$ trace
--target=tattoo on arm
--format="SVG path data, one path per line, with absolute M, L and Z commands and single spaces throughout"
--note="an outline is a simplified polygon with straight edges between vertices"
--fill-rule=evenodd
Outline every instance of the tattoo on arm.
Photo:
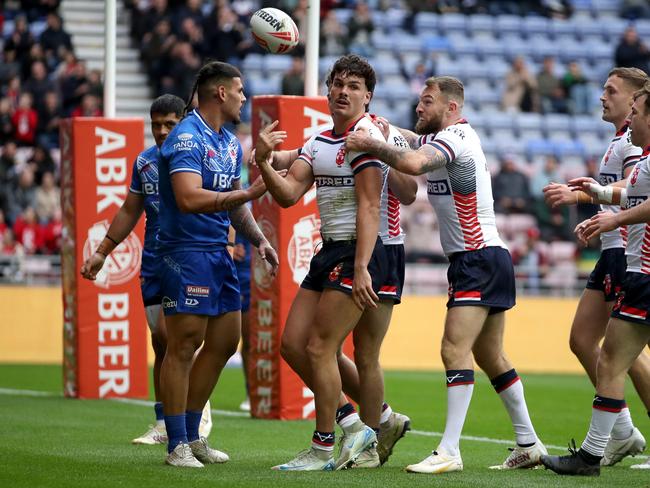
M 370 145 L 370 150 L 368 151 L 382 161 L 392 166 L 398 162 L 403 155 L 412 150 L 390 145 L 377 140 L 373 140 Z
M 230 211 L 248 201 L 241 191 L 236 190 L 232 192 L 217 193 L 217 196 L 215 200 L 215 211 Z
M 234 227 L 238 234 L 242 235 L 256 247 L 258 247 L 265 239 L 265 237 L 259 228 L 247 206 L 241 205 L 229 211 L 232 226 Z
M 418 136 L 417 134 L 409 130 L 402 128 L 398 128 L 398 129 L 401 134 L 406 140 L 411 148 L 416 148 L 417 144 Z
M 422 165 L 422 169 L 424 172 L 428 172 L 444 167 L 447 163 L 447 159 L 444 154 L 437 150 L 434 150 L 429 156 L 426 161 Z

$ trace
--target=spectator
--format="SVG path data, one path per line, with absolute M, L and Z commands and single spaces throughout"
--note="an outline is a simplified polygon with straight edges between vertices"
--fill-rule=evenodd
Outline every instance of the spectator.
M 304 59 L 302 49 L 296 49 L 291 58 L 292 62 L 288 71 L 283 74 L 281 88 L 283 95 L 304 95 Z
M 2 154 L 0 157 L 0 193 L 6 193 L 7 187 L 15 184 L 17 177 L 17 167 L 18 165 L 16 157 L 17 153 L 17 145 L 13 140 L 9 140 L 4 146 L 2 150 Z
M 374 53 L 374 49 L 371 36 L 374 29 L 374 24 L 372 20 L 371 13 L 368 4 L 360 0 L 356 5 L 353 14 L 348 23 L 348 51 L 355 54 L 365 57 L 372 57 Z
M 181 5 L 173 16 L 174 26 L 174 32 L 183 32 L 184 30 L 183 25 L 187 19 L 191 19 L 193 24 L 202 30 L 203 17 L 202 6 L 202 0 L 186 0 L 185 5 Z
M 36 139 L 36 130 L 38 122 L 38 117 L 37 113 L 32 107 L 32 95 L 29 93 L 24 93 L 20 96 L 18 107 L 12 117 L 12 123 L 15 129 L 14 136 L 18 144 L 25 146 L 33 146 Z
M 186 98 L 191 91 L 194 80 L 195 74 L 201 66 L 201 59 L 194 53 L 190 44 L 186 42 L 179 42 L 173 46 L 171 56 L 171 61 L 168 74 L 163 81 L 163 88 L 164 92 L 176 95 L 182 98 Z
M 205 49 L 206 54 L 219 61 L 229 62 L 233 64 L 239 64 L 240 59 L 244 56 L 250 44 L 244 40 L 244 34 L 245 28 L 239 21 L 235 13 L 229 7 L 225 6 L 219 9 L 217 16 L 217 25 L 205 30 L 213 33 L 208 38 L 208 45 Z
M 561 182 L 561 176 L 558 170 L 559 163 L 555 155 L 548 155 L 544 163 L 543 168 L 534 175 L 531 181 L 531 194 L 534 200 L 543 202 L 544 198 L 543 191 L 544 187 L 553 182 Z
M 621 3 L 619 12 L 621 17 L 631 20 L 635 20 L 641 18 L 650 18 L 650 6 L 648 0 L 623 0 Z
M 34 208 L 36 201 L 36 188 L 34 182 L 34 174 L 30 167 L 25 167 L 20 172 L 17 179 L 18 183 L 8 188 L 7 194 L 8 196 L 8 210 L 7 215 L 10 221 L 15 222 L 17 219 L 27 207 Z
M 101 101 L 103 98 L 103 93 L 104 89 L 102 79 L 102 72 L 97 69 L 92 69 L 88 74 L 88 94 L 92 95 L 96 97 Z
M 34 150 L 30 159 L 28 160 L 27 165 L 34 173 L 35 185 L 42 185 L 43 175 L 48 172 L 49 172 L 55 175 L 57 171 L 57 168 L 48 150 L 42 146 L 37 145 Z
M 42 177 L 42 184 L 36 189 L 35 198 L 36 203 L 35 210 L 40 222 L 44 223 L 49 221 L 53 217 L 55 209 L 60 208 L 60 189 L 56 186 L 53 173 L 49 172 L 45 172 Z
M 14 233 L 12 229 L 9 228 L 5 230 L 2 236 L 2 247 L 0 251 L 0 254 L 8 256 L 22 256 L 25 254 L 22 245 L 16 241 Z
M 625 31 L 615 51 L 615 65 L 619 67 L 636 67 L 648 73 L 648 61 L 650 58 L 650 51 L 646 45 L 641 41 L 634 26 L 629 26 Z
M 0 208 L 0 235 L 3 235 L 5 231 L 9 228 L 7 225 L 5 218 L 4 212 Z
M 44 244 L 44 228 L 37 220 L 35 210 L 31 207 L 27 207 L 19 217 L 17 218 L 13 228 L 17 242 L 21 244 L 24 249 L 26 254 L 36 254 L 41 252 Z
M 83 61 L 77 61 L 74 65 L 70 74 L 61 79 L 61 89 L 64 113 L 69 114 L 77 107 L 79 106 L 84 95 L 88 92 L 89 88 L 85 64 Z
M 0 86 L 4 86 L 8 84 L 9 80 L 13 77 L 18 76 L 20 73 L 21 68 L 20 64 L 16 59 L 16 51 L 12 49 L 7 49 L 6 46 L 3 52 L 2 62 L 0 62 Z
M 6 42 L 5 47 L 6 50 L 12 50 L 16 52 L 16 59 L 22 66 L 28 62 L 29 54 L 31 48 L 35 41 L 29 29 L 25 15 L 18 15 L 14 20 L 14 31 Z
M 58 95 L 54 91 L 49 91 L 45 94 L 44 107 L 38 112 L 38 117 L 37 140 L 38 144 L 43 146 L 48 149 L 59 148 L 59 128 L 64 115 L 60 103 Z
M 590 113 L 592 106 L 591 88 L 588 80 L 583 74 L 579 65 L 575 60 L 568 64 L 568 69 L 562 80 L 562 84 L 566 93 L 569 95 L 569 104 L 570 112 L 574 114 L 586 114 Z
M 505 89 L 502 100 L 502 105 L 505 110 L 514 111 L 530 112 L 537 111 L 535 104 L 537 89 L 537 81 L 528 69 L 523 58 L 519 56 L 513 60 L 510 71 L 506 74 Z
M 307 17 L 309 5 L 308 4 L 309 0 L 297 0 L 294 5 L 296 5 L 291 12 L 291 17 L 295 22 L 298 28 L 300 41 L 301 44 L 304 45 L 309 36 L 307 31 L 308 27 Z
M 102 111 L 100 105 L 100 99 L 94 95 L 89 94 L 85 94 L 82 99 L 81 104 L 72 111 L 71 117 L 102 117 Z
M 142 43 L 142 58 L 147 70 L 150 80 L 159 80 L 163 71 L 162 67 L 168 62 L 171 49 L 176 42 L 176 37 L 171 32 L 171 24 L 168 19 L 163 18 L 156 24 L 153 32 L 145 36 Z
M 48 254 L 55 254 L 59 253 L 61 249 L 62 231 L 63 226 L 62 221 L 62 213 L 60 207 L 57 207 L 54 211 L 52 217 L 44 228 L 44 251 Z
M 513 213 L 526 213 L 530 200 L 529 185 L 527 176 L 518 170 L 512 155 L 504 155 L 501 159 L 501 165 L 499 173 L 492 179 L 493 194 L 496 212 L 508 214 Z
M 45 105 L 44 99 L 47 92 L 52 90 L 52 84 L 47 77 L 47 70 L 43 61 L 35 61 L 31 67 L 31 76 L 23 85 L 23 91 L 30 93 L 33 98 L 33 105 L 36 110 L 42 110 Z
M 60 47 L 64 47 L 68 50 L 72 50 L 71 36 L 62 28 L 62 21 L 58 14 L 54 12 L 52 12 L 47 15 L 47 27 L 40 36 L 40 42 L 45 52 L 48 57 L 57 57 L 59 52 Z
M 345 45 L 345 30 L 339 21 L 334 11 L 330 10 L 326 15 L 320 30 L 320 44 L 319 42 L 321 56 L 339 56 L 345 53 L 346 50 Z
M 143 39 L 154 30 L 155 27 L 161 19 L 169 18 L 170 13 L 167 0 L 152 0 L 148 3 L 149 7 L 138 15 L 134 16 L 134 21 L 132 25 L 132 35 L 136 40 Z
M 555 74 L 555 59 L 549 56 L 544 58 L 543 65 L 537 76 L 537 83 L 540 102 L 540 108 L 543 113 L 567 113 L 567 104 L 565 94 L 559 78 Z
M 12 110 L 13 111 L 18 105 L 19 98 L 21 93 L 21 84 L 20 77 L 16 75 L 10 79 L 5 90 L 3 92 L 4 97 L 8 98 L 10 102 Z
M 6 98 L 0 98 L 0 145 L 3 145 L 11 139 L 13 138 L 14 129 L 12 121 L 12 109 L 10 99 Z
M 204 38 L 203 30 L 201 26 L 203 24 L 196 22 L 193 16 L 187 16 L 181 23 L 180 39 L 187 42 L 191 45 L 194 52 L 201 57 L 205 54 L 207 47 Z
M 517 266 L 516 271 L 517 278 L 523 278 L 524 288 L 533 293 L 539 293 L 541 285 L 541 278 L 545 275 L 548 270 L 548 257 L 543 244 L 540 240 L 541 233 L 539 229 L 535 227 L 530 227 L 526 233 L 526 240 L 524 244 L 513 248 L 512 254 L 513 264 Z

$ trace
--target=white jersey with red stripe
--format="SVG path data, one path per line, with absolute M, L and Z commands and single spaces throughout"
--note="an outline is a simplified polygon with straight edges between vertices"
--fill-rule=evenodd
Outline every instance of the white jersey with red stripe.
M 444 154 L 447 160 L 446 165 L 427 174 L 427 191 L 430 202 L 437 214 L 440 227 L 440 235 L 443 251 L 448 256 L 456 252 L 476 250 L 490 246 L 507 247 L 499 236 L 496 225 L 490 175 L 478 135 L 466 120 L 463 119 L 435 134 L 420 137 L 419 144 L 430 144 Z
M 353 124 L 342 134 L 336 134 L 332 129 L 319 132 L 310 138 L 301 149 L 299 158 L 311 166 L 317 190 L 317 201 L 321 222 L 321 233 L 324 239 L 338 241 L 356 239 L 357 207 L 355 189 L 355 175 L 369 167 L 379 167 L 385 180 L 384 164 L 368 153 L 346 152 L 344 146 L 345 138 L 348 133 L 361 127 L 367 129 L 371 136 L 385 142 L 385 140 L 380 131 L 369 119 L 363 116 Z
M 626 251 L 627 271 L 646 274 L 650 274 L 650 224 L 646 223 L 628 225 L 628 237 Z M 647 200 L 650 195 L 650 145 L 643 152 L 641 157 L 635 166 L 627 181 L 626 189 L 627 195 L 627 199 L 626 208 L 631 208 L 640 204 Z
M 392 192 L 388 183 L 388 171 L 396 171 L 385 164 L 386 172 L 384 186 L 382 192 L 380 208 L 380 230 L 379 235 L 385 245 L 399 245 L 404 244 L 405 238 L 405 234 L 401 228 L 400 211 L 400 203 L 398 199 Z M 389 130 L 389 136 L 387 142 L 391 145 L 408 149 L 410 147 L 407 141 L 396 127 L 390 125 Z
M 630 139 L 631 133 L 627 122 L 615 135 L 611 141 L 607 150 L 600 163 L 599 178 L 600 185 L 609 185 L 617 181 L 624 179 L 624 174 L 626 169 L 635 165 L 639 159 L 642 152 L 642 149 L 632 144 Z M 605 232 L 601 234 L 601 250 L 625 247 L 627 236 L 627 227 L 624 226 L 612 231 Z M 601 205 L 601 209 L 617 213 L 620 211 L 620 206 L 614 205 Z

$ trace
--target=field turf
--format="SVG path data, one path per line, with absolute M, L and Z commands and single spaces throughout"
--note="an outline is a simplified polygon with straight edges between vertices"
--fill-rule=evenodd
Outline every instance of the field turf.
M 417 487 L 421 486 L 476 487 L 650 487 L 650 470 L 629 470 L 629 465 L 643 462 L 645 458 L 627 459 L 615 467 L 603 469 L 600 478 L 561 477 L 543 469 L 504 472 L 488 470 L 488 466 L 501 463 L 507 455 L 509 443 L 499 442 L 512 439 L 511 427 L 499 399 L 484 376 L 479 375 L 468 417 L 461 446 L 465 468 L 463 472 L 436 476 L 408 474 L 403 471 L 405 465 L 420 461 L 437 445 L 446 418 L 444 376 L 439 372 L 386 372 L 386 395 L 393 408 L 411 416 L 414 431 L 401 441 L 387 464 L 380 469 L 322 473 L 283 473 L 270 470 L 271 466 L 288 460 L 309 444 L 313 423 L 309 421 L 284 422 L 255 420 L 222 412 L 236 412 L 243 395 L 243 381 L 240 369 L 226 369 L 212 397 L 214 427 L 210 438 L 212 445 L 229 453 L 231 461 L 223 465 L 212 465 L 200 470 L 172 468 L 163 464 L 164 446 L 132 446 L 130 440 L 143 432 L 152 421 L 153 409 L 147 405 L 109 401 L 69 400 L 61 397 L 61 367 L 54 366 L 0 365 L 0 441 L 3 446 L 0 456 L 0 487 L 14 488 L 63 487 L 159 487 L 163 486 L 222 487 L 312 487 L 320 484 L 327 487 Z M 524 375 L 527 400 L 538 434 L 547 445 L 556 446 L 551 452 L 562 453 L 568 440 L 573 436 L 579 446 L 588 427 L 593 389 L 584 376 Z M 650 435 L 650 422 L 639 400 L 630 388 L 627 397 L 636 424 L 646 435 Z

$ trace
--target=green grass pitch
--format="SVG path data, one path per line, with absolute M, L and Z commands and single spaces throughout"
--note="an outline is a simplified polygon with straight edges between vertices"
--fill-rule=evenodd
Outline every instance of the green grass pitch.
M 113 401 L 68 400 L 61 397 L 61 367 L 54 366 L 0 365 L 0 487 L 131 487 L 190 486 L 223 487 L 311 487 L 321 484 L 328 487 L 407 487 L 430 486 L 461 487 L 576 487 L 581 486 L 614 487 L 650 487 L 650 470 L 629 470 L 629 465 L 642 462 L 645 458 L 627 459 L 615 467 L 603 469 L 600 478 L 561 477 L 543 469 L 508 472 L 488 470 L 488 466 L 502 462 L 508 454 L 508 445 L 497 441 L 513 439 L 511 427 L 499 399 L 484 376 L 479 375 L 465 426 L 461 447 L 465 468 L 463 472 L 436 476 L 409 474 L 403 471 L 405 465 L 421 460 L 437 445 L 446 414 L 444 376 L 439 372 L 386 372 L 386 395 L 393 408 L 410 416 L 414 430 L 398 444 L 393 455 L 383 468 L 371 470 L 353 470 L 331 473 L 283 473 L 270 470 L 271 466 L 288 460 L 309 444 L 313 423 L 309 421 L 286 422 L 254 420 L 245 417 L 214 414 L 211 444 L 229 453 L 231 461 L 223 465 L 212 465 L 200 470 L 171 468 L 163 464 L 164 446 L 132 446 L 130 440 L 143 432 L 152 421 L 153 409 L 147 406 Z M 523 379 L 532 418 L 539 435 L 547 445 L 563 446 L 574 436 L 579 446 L 588 428 L 593 390 L 586 377 L 524 374 Z M 243 381 L 240 369 L 226 369 L 212 397 L 212 409 L 235 412 L 243 397 Z M 627 397 L 636 424 L 646 435 L 650 434 L 650 422 L 639 400 L 630 387 Z M 48 392 L 40 397 L 21 394 L 13 390 Z M 554 448 L 550 452 L 561 453 L 566 449 Z

